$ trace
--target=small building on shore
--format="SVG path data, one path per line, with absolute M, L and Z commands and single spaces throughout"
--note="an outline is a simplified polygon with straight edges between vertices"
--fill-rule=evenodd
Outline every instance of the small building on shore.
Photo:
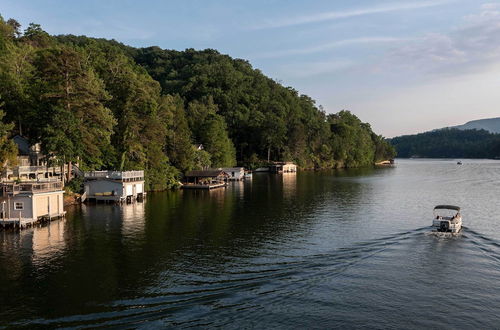
M 84 193 L 81 200 L 85 200 L 99 202 L 131 202 L 143 198 L 145 194 L 144 187 L 144 170 L 140 170 L 136 171 L 93 171 L 84 173 Z
M 196 170 L 187 172 L 184 177 L 185 181 L 182 187 L 184 189 L 210 189 L 224 187 L 227 185 L 225 181 L 227 181 L 230 176 L 224 170 L 220 169 L 209 169 L 207 170 Z
M 269 167 L 271 173 L 293 173 L 297 172 L 297 165 L 291 162 L 279 162 L 271 165 Z
M 229 175 L 228 180 L 232 180 L 236 181 L 243 180 L 245 177 L 245 171 L 244 167 L 232 167 L 230 168 L 220 168 L 220 169 Z
M 48 220 L 55 218 L 59 218 L 65 215 L 63 199 L 63 181 L 53 181 L 51 182 L 39 182 L 41 183 L 29 182 L 18 183 L 12 182 L 5 182 L 0 185 L 0 201 L 1 205 L 0 214 L 0 224 L 4 227 L 9 226 L 26 227 L 45 219 Z

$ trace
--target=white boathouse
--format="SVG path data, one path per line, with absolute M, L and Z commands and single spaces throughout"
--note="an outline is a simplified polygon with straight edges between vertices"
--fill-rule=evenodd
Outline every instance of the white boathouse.
M 297 172 L 297 165 L 291 162 L 278 162 L 269 166 L 270 172 L 275 173 L 293 173 Z
M 62 181 L 54 181 L 39 183 L 34 182 L 14 183 L 7 183 L 5 182 L 0 185 L 0 204 L 0 223 L 3 227 L 10 226 L 24 227 L 29 226 L 41 220 L 49 220 L 53 218 L 59 218 L 65 216 L 63 197 L 63 185 Z
M 131 202 L 138 199 L 142 199 L 145 195 L 144 186 L 144 170 L 139 170 L 137 171 L 93 171 L 84 173 L 84 199 L 97 202 L 101 201 L 106 202 Z

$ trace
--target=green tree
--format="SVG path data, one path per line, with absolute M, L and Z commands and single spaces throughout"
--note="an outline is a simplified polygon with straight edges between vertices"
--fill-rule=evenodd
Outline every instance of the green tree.
M 10 139 L 11 132 L 14 126 L 13 124 L 7 124 L 2 121 L 5 115 L 1 109 L 0 111 L 0 163 L 3 169 L 4 168 L 9 165 L 11 166 L 16 165 L 17 161 L 16 159 L 18 151 L 16 144 Z M 0 103 L 0 107 L 3 105 Z
M 64 46 L 62 47 L 44 49 L 38 52 L 34 61 L 35 73 L 34 95 L 38 106 L 37 113 L 38 117 L 36 121 L 32 123 L 32 131 L 36 131 L 44 149 L 50 155 L 55 155 L 61 157 L 66 161 L 82 160 L 83 164 L 91 168 L 98 168 L 102 166 L 103 151 L 108 149 L 113 128 L 116 122 L 110 110 L 103 104 L 109 97 L 101 81 L 90 66 L 86 63 L 84 54 Z
M 217 113 L 218 109 L 210 96 L 200 101 L 194 101 L 189 103 L 187 111 L 187 117 L 196 143 L 204 145 L 204 150 L 208 152 L 211 156 L 211 164 L 215 167 L 219 167 L 232 166 L 236 164 L 236 158 L 234 145 L 228 135 L 227 128 L 224 118 Z
M 211 155 L 206 151 L 202 149 L 198 149 L 196 146 L 192 146 L 192 148 L 194 156 L 194 164 L 193 168 L 198 170 L 210 168 L 212 164 L 211 157 Z
M 172 165 L 180 170 L 180 171 L 185 172 L 197 167 L 199 167 L 196 158 L 196 149 L 192 147 L 191 131 L 185 113 L 183 100 L 177 95 L 174 96 L 168 95 L 165 97 L 165 101 L 168 105 L 170 111 L 172 115 L 172 122 L 168 127 L 166 139 L 166 151 Z

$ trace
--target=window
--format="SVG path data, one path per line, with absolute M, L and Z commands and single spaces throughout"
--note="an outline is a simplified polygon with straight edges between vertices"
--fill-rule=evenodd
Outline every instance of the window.
M 23 210 L 24 206 L 24 203 L 22 202 L 15 202 L 14 206 L 14 210 Z

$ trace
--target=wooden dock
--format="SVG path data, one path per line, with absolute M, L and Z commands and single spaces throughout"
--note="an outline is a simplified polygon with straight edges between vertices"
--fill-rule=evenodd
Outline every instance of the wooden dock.
M 35 225 L 44 223 L 59 219 L 64 218 L 66 214 L 66 210 L 62 214 L 58 214 L 49 216 L 42 216 L 37 219 L 27 218 L 20 218 L 0 219 L 0 228 L 5 229 L 12 228 L 23 229 L 35 226 Z
M 181 187 L 184 189 L 204 189 L 209 190 L 218 188 L 222 188 L 227 186 L 227 183 L 223 182 L 225 183 L 207 184 L 185 184 Z

